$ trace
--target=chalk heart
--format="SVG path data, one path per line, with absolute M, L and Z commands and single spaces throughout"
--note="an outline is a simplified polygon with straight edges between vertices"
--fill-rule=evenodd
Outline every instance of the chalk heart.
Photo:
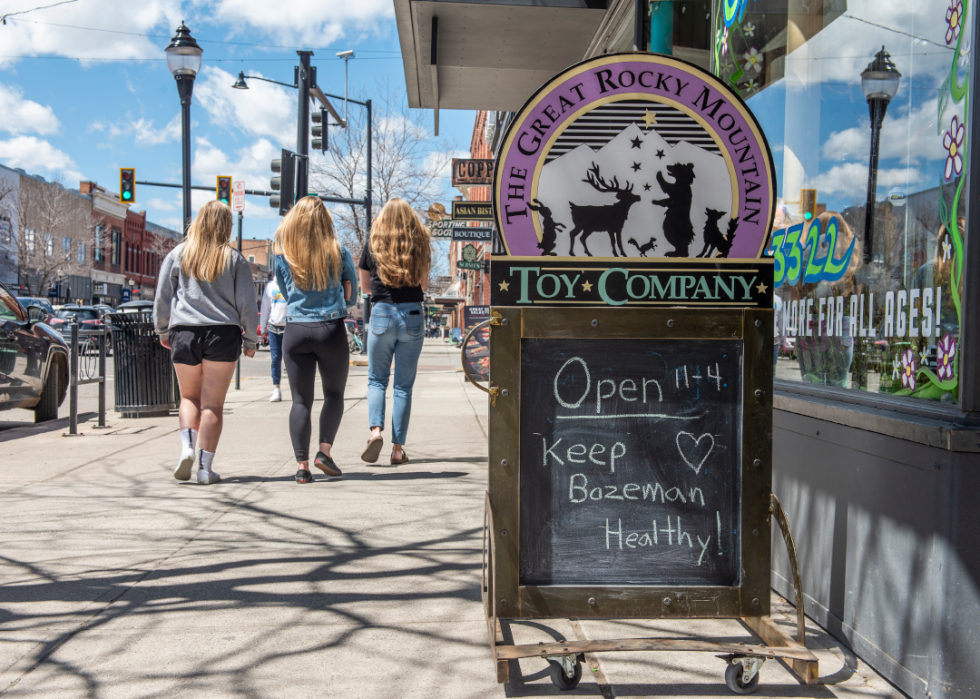
M 687 432 L 679 432 L 676 438 L 676 443 L 681 457 L 685 462 L 695 473 L 699 474 L 701 468 L 713 449 L 715 443 L 713 437 L 710 433 L 703 434 L 699 437 Z

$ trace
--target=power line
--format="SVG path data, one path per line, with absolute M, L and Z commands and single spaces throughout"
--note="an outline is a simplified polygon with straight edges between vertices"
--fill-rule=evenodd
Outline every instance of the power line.
M 146 38 L 152 38 L 169 40 L 170 36 L 149 34 L 75 25 L 29 20 L 11 20 L 16 22 L 29 23 L 81 30 L 134 36 Z M 196 39 L 198 43 L 210 43 L 260 48 L 273 48 L 293 50 L 304 50 L 308 47 L 298 46 L 278 45 L 203 39 Z M 376 53 L 393 54 L 397 52 L 389 51 L 358 49 L 358 53 Z M 308 50 L 321 51 L 337 51 L 338 47 L 315 47 Z M 68 2 L 74 2 L 78 0 L 64 0 Z
M 24 14 L 35 11 L 46 9 L 57 6 L 75 2 L 78 0 L 62 0 L 61 2 L 57 2 L 49 5 L 33 8 L 26 10 L 11 12 L 0 16 L 0 24 L 6 25 L 7 19 L 12 16 Z M 19 21 L 18 19 L 13 21 Z
M 122 58 L 83 57 L 75 56 L 28 55 L 0 55 L 0 58 L 19 59 L 60 60 L 94 61 L 101 62 L 140 62 L 165 61 L 167 58 L 140 58 L 136 57 Z M 296 62 L 296 57 L 276 58 L 264 58 L 247 57 L 243 58 L 208 58 L 205 62 L 238 62 L 243 63 L 266 62 Z M 401 56 L 392 56 L 388 57 L 370 57 L 360 58 L 357 60 L 399 60 Z

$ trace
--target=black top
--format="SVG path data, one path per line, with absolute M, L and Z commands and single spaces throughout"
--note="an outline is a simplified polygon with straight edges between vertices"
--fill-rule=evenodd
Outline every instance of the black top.
M 395 304 L 416 302 L 421 304 L 424 300 L 424 293 L 421 286 L 395 288 L 385 285 L 378 276 L 374 256 L 370 253 L 368 245 L 364 245 L 358 266 L 362 270 L 369 271 L 371 275 L 370 290 L 372 305 L 378 303 L 386 303 Z

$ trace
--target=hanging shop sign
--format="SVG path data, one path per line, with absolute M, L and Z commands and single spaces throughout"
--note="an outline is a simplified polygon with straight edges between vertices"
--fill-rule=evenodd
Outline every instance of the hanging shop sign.
M 472 244 L 466 244 L 461 251 L 461 257 L 457 262 L 457 267 L 461 269 L 472 270 L 480 270 L 483 268 L 482 257 L 482 253 L 479 248 Z
M 493 183 L 494 159 L 453 159 L 452 161 L 452 186 L 490 185 Z
M 452 240 L 458 242 L 464 242 L 471 241 L 485 243 L 493 242 L 493 226 L 484 226 L 476 227 L 463 225 L 452 228 Z
M 493 221 L 494 217 L 493 208 L 491 202 L 469 201 L 452 201 L 452 219 L 458 221 L 462 220 L 469 221 Z
M 441 220 L 431 223 L 430 228 L 429 227 L 431 237 L 451 239 L 452 237 L 453 224 L 454 222 L 450 220 Z
M 703 306 L 726 300 L 735 305 L 772 307 L 772 260 L 765 255 L 776 200 L 773 162 L 764 135 L 747 106 L 719 80 L 692 65 L 659 54 L 620 54 L 590 60 L 567 69 L 537 91 L 513 120 L 501 145 L 494 183 L 495 220 L 509 264 L 495 265 L 494 292 L 534 281 L 521 303 L 577 302 L 610 304 L 597 289 L 602 273 L 609 272 L 605 282 L 632 286 L 621 295 L 607 294 L 607 298 L 634 304 L 684 301 Z M 548 279 L 541 284 L 544 294 L 537 293 L 536 277 L 555 273 L 560 266 L 570 285 L 553 294 Z M 751 290 L 726 298 L 720 287 L 740 286 L 740 278 Z M 569 273 L 568 261 L 575 259 L 576 274 Z M 575 287 L 578 266 L 583 270 Z

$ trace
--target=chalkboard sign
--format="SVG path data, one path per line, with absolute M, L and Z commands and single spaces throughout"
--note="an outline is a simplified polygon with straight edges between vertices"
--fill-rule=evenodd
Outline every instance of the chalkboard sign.
M 520 494 L 520 585 L 680 585 L 731 586 L 740 584 L 742 395 L 743 343 L 735 340 L 624 340 L 523 338 L 521 342 Z

